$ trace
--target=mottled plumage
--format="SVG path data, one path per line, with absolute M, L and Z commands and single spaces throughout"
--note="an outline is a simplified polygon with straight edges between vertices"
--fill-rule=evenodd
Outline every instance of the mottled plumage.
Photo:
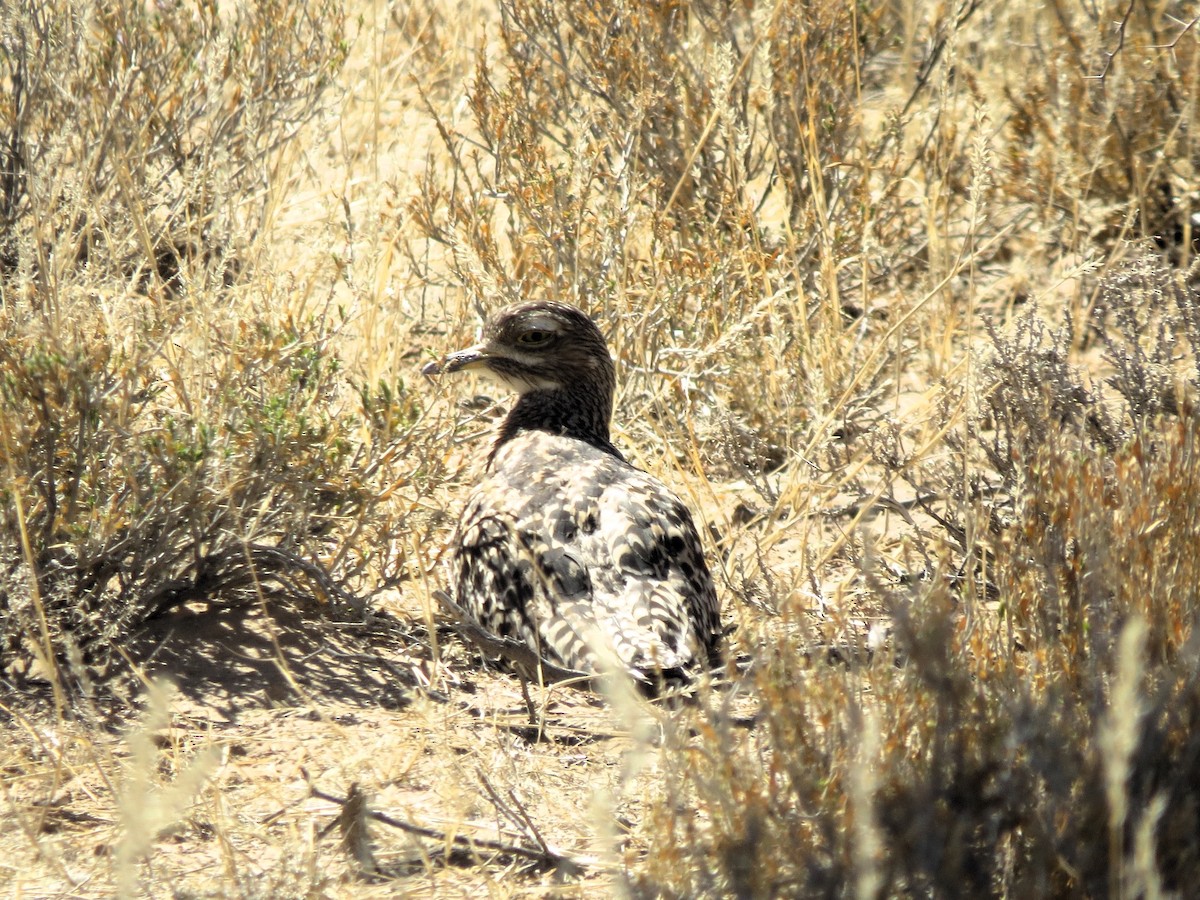
M 684 504 L 662 482 L 629 464 L 608 439 L 616 372 L 604 340 L 592 320 L 575 308 L 560 303 L 536 302 L 505 308 L 486 324 L 482 343 L 425 368 L 430 375 L 482 367 L 519 393 L 488 457 L 487 475 L 468 501 L 453 546 L 453 563 L 456 599 L 486 630 L 525 643 L 547 660 L 580 671 L 601 672 L 615 664 L 638 676 L 690 674 L 706 666 L 719 638 L 718 602 L 693 519 Z

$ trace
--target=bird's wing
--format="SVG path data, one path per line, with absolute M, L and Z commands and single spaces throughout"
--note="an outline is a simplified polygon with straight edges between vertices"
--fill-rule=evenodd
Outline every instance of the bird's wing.
M 706 661 L 719 629 L 718 604 L 710 573 L 704 558 L 701 541 L 689 511 L 668 488 L 652 476 L 626 465 L 619 479 L 600 496 L 598 540 L 589 570 L 593 575 L 593 602 L 597 618 L 604 618 L 620 657 L 637 668 L 689 668 Z
M 486 628 L 502 636 L 520 640 L 571 668 L 593 671 L 606 667 L 601 658 L 613 653 L 618 663 L 635 671 L 689 669 L 704 661 L 718 631 L 717 601 L 696 529 L 686 508 L 662 483 L 615 457 L 573 441 L 547 437 L 539 447 L 514 456 L 483 483 L 469 503 L 460 528 L 456 550 L 458 599 Z

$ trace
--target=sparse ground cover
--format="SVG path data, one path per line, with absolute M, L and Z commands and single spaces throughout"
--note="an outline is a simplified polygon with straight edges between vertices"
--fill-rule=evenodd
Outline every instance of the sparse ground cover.
M 647 4 L 469 0 L 462 3 L 97 4 L 0 5 L 0 517 L 0 881 L 12 896 L 726 896 L 1184 896 L 1200 873 L 1200 722 L 1197 205 L 1200 26 L 1188 4 L 1048 2 Z M 615 441 L 698 510 L 730 629 L 727 677 L 682 706 L 520 683 L 460 639 L 438 607 L 443 552 L 504 398 L 488 383 L 466 393 L 422 382 L 420 366 L 469 336 L 487 310 L 526 297 L 556 297 L 588 308 L 609 335 L 619 370 Z

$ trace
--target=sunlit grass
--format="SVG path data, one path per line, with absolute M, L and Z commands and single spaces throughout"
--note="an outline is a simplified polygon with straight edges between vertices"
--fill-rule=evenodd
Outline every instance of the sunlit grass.
M 1200 778 L 1195 427 L 1200 329 L 1195 283 L 1197 24 L 1145 3 L 774 4 L 375 3 L 87 5 L 4 6 L 0 118 L 0 711 L 15 736 L 0 764 L 10 870 L 33 893 L 98 890 L 223 895 L 521 892 L 625 889 L 642 896 L 1158 895 L 1186 890 L 1200 867 L 1194 812 Z M 584 306 L 606 331 L 619 368 L 615 440 L 697 509 L 730 626 L 728 684 L 677 710 L 549 688 L 531 698 L 452 635 L 437 604 L 443 549 L 504 396 L 484 382 L 466 403 L 419 378 L 421 363 L 469 338 L 489 309 L 539 296 Z M 420 838 L 369 817 L 373 809 L 428 829 Z M 188 628 L 202 664 L 189 668 L 173 641 Z M 180 683 L 175 695 L 150 689 L 156 665 Z M 464 850 L 460 835 L 524 850 Z M 353 817 L 322 796 L 367 798 Z

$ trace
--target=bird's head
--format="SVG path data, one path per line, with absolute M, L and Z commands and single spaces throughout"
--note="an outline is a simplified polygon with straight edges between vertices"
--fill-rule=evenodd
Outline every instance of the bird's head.
M 581 310 L 563 303 L 540 301 L 509 306 L 494 314 L 485 325 L 480 343 L 448 355 L 441 361 L 428 364 L 422 370 L 425 375 L 434 376 L 472 369 L 484 370 L 518 393 L 587 389 L 598 389 L 611 395 L 615 380 L 613 363 L 604 339 L 596 324 Z

